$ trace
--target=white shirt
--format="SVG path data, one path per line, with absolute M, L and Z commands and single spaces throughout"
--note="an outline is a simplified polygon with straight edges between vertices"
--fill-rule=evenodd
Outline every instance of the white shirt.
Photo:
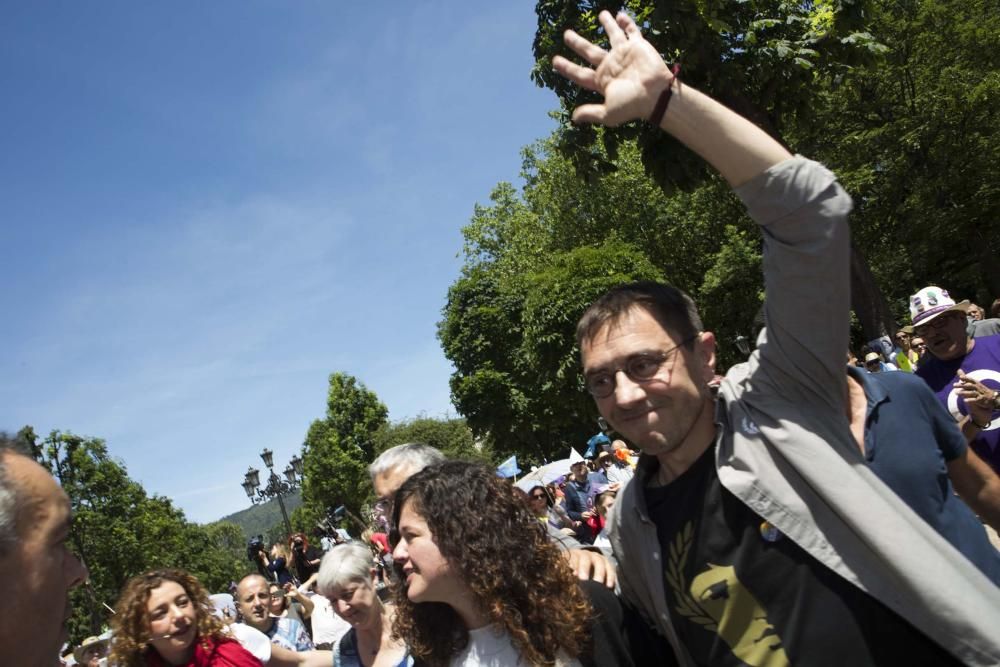
M 224 630 L 230 633 L 241 645 L 264 665 L 268 663 L 271 657 L 271 643 L 269 638 L 263 633 L 248 625 L 241 623 L 233 623 L 228 625 L 224 626 Z
M 514 667 L 520 665 L 528 665 L 521 658 L 517 649 L 513 646 L 510 636 L 503 630 L 494 626 L 488 626 L 469 631 L 469 643 L 463 651 L 453 657 L 450 664 L 454 667 Z M 561 667 L 581 667 L 579 661 L 569 658 L 561 654 L 557 657 L 556 664 Z
M 352 626 L 336 614 L 327 598 L 317 594 L 310 597 L 314 607 L 311 617 L 314 644 L 334 643 L 340 639 Z

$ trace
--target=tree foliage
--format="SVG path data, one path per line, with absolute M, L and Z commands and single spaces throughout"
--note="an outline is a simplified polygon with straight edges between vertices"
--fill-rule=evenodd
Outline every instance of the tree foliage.
M 646 170 L 665 191 L 695 189 L 713 176 L 705 163 L 666 134 L 646 123 L 633 123 L 614 129 L 599 130 L 569 124 L 569 114 L 574 107 L 599 99 L 596 94 L 573 85 L 551 70 L 551 60 L 556 54 L 577 58 L 562 42 L 562 31 L 569 26 L 598 45 L 608 43 L 596 18 L 603 8 L 613 13 L 623 8 L 634 16 L 647 38 L 668 60 L 683 63 L 682 81 L 708 94 L 748 118 L 785 144 L 797 128 L 816 129 L 814 108 L 823 92 L 822 82 L 838 81 L 854 69 L 870 66 L 887 48 L 872 30 L 873 4 L 865 0 L 822 0 L 797 4 L 783 0 L 695 0 L 667 3 L 632 0 L 623 5 L 585 0 L 538 0 L 538 28 L 534 44 L 536 62 L 532 76 L 539 85 L 554 89 L 560 100 L 564 128 L 559 134 L 558 148 L 573 161 L 578 173 L 588 182 L 616 168 L 615 162 L 621 142 L 636 140 Z M 852 301 L 867 338 L 894 330 L 887 304 L 861 252 L 852 261 Z
M 55 431 L 42 441 L 29 426 L 18 434 L 32 445 L 36 460 L 53 474 L 69 497 L 74 518 L 70 534 L 71 545 L 87 566 L 90 574 L 88 583 L 72 592 L 74 611 L 69 623 L 71 641 L 78 642 L 88 635 L 97 634 L 107 623 L 110 614 L 104 605 L 113 606 L 122 586 L 129 577 L 155 567 L 171 566 L 185 568 L 196 576 L 212 591 L 225 591 L 232 580 L 238 579 L 249 570 L 243 554 L 245 546 L 241 529 L 231 524 L 221 523 L 204 526 L 188 522 L 183 513 L 165 497 L 148 495 L 140 484 L 130 478 L 124 465 L 110 457 L 104 440 Z
M 822 0 L 800 3 L 783 0 L 693 0 L 676 2 L 565 0 L 538 0 L 536 7 L 538 26 L 533 46 L 536 63 L 531 75 L 538 85 L 552 89 L 560 99 L 565 130 L 561 135 L 560 147 L 585 177 L 613 170 L 617 148 L 624 140 L 635 140 L 642 151 L 644 165 L 657 183 L 668 188 L 678 184 L 685 188 L 701 183 L 708 174 L 703 163 L 662 132 L 639 122 L 604 132 L 569 125 L 569 112 L 575 107 L 598 100 L 595 93 L 577 87 L 553 71 L 552 60 L 555 55 L 577 58 L 563 43 L 562 32 L 569 27 L 591 41 L 607 47 L 607 40 L 597 19 L 601 9 L 615 13 L 622 9 L 632 14 L 653 46 L 669 61 L 682 63 L 682 80 L 736 110 L 780 139 L 789 122 L 808 118 L 817 92 L 814 83 L 818 75 L 836 75 L 866 62 L 885 48 L 866 30 L 870 4 L 864 0 Z M 596 150 L 596 143 L 603 142 L 605 151 Z
M 633 0 L 624 4 L 666 59 L 684 63 L 681 78 L 745 115 L 791 147 L 831 166 L 853 198 L 852 300 L 862 339 L 868 340 L 907 320 L 906 297 L 926 284 L 939 284 L 988 304 L 1000 291 L 1000 236 L 994 232 L 1000 211 L 1000 11 L 988 0 L 905 0 L 888 4 L 851 0 L 790 3 L 774 0 L 722 0 L 663 3 Z M 749 335 L 763 296 L 759 234 L 728 187 L 693 155 L 657 129 L 640 122 L 613 129 L 572 126 L 568 111 L 597 97 L 560 78 L 550 67 L 554 54 L 576 58 L 562 44 L 562 32 L 569 26 L 598 45 L 605 39 L 596 19 L 601 8 L 616 11 L 622 4 L 576 0 L 539 0 L 533 78 L 559 95 L 561 127 L 551 136 L 524 151 L 522 191 L 502 182 L 465 228 L 464 266 L 450 290 L 438 332 L 445 352 L 456 368 L 451 380 L 453 401 L 477 436 L 528 456 L 548 456 L 589 433 L 593 414 L 579 389 L 571 327 L 607 271 L 609 284 L 644 277 L 662 278 L 696 297 L 706 326 L 717 334 L 722 367 L 739 360 L 732 342 L 738 334 Z
M 865 249 L 875 276 L 884 289 L 899 320 L 906 317 L 906 297 L 927 284 L 941 284 L 958 296 L 988 302 L 1000 293 L 1000 237 L 995 230 L 1000 214 L 1000 27 L 1000 13 L 994 1 L 906 0 L 876 5 L 870 15 L 871 31 L 890 48 L 872 67 L 856 68 L 841 78 L 820 80 L 821 93 L 814 102 L 813 123 L 797 125 L 789 135 L 803 150 L 834 166 L 855 200 L 853 229 L 856 245 Z
M 444 453 L 446 457 L 465 460 L 476 459 L 490 463 L 494 462 L 490 448 L 476 443 L 472 432 L 464 419 L 441 419 L 425 417 L 418 418 L 385 425 L 375 436 L 376 452 L 380 453 L 396 445 L 415 442 L 431 445 Z
M 589 182 L 579 178 L 572 163 L 557 150 L 557 136 L 525 149 L 522 175 L 525 185 L 521 194 L 504 182 L 493 191 L 490 206 L 477 206 L 470 224 L 463 229 L 465 243 L 463 272 L 451 288 L 438 333 L 446 355 L 456 367 L 451 382 L 453 401 L 477 436 L 492 443 L 498 452 L 516 452 L 526 463 L 563 455 L 567 445 L 579 446 L 596 431 L 596 413 L 583 390 L 574 338 L 576 321 L 591 301 L 616 284 L 639 279 L 667 280 L 697 296 L 704 287 L 730 307 L 741 299 L 719 284 L 734 257 L 742 262 L 737 269 L 745 302 L 732 311 L 718 308 L 720 331 L 748 333 L 754 311 L 759 307 L 760 273 L 744 270 L 759 262 L 759 244 L 738 202 L 719 179 L 713 178 L 697 189 L 668 197 L 644 172 L 635 141 L 622 142 L 613 169 Z M 730 321 L 733 314 L 745 315 L 745 322 Z M 733 360 L 731 352 L 723 350 L 724 361 Z
M 303 448 L 303 462 L 304 468 L 302 492 L 303 505 L 293 513 L 293 523 L 297 528 L 309 530 L 332 510 L 341 505 L 357 516 L 372 493 L 367 473 L 367 466 L 374 459 L 377 433 L 387 424 L 387 409 L 374 392 L 367 389 L 365 385 L 349 374 L 337 372 L 330 375 L 326 417 L 313 422 L 308 429 Z

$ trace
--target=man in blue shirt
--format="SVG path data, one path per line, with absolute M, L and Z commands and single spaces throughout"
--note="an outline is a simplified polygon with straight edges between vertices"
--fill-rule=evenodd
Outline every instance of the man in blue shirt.
M 970 506 L 989 524 L 996 528 L 1000 523 L 1000 478 L 967 446 L 965 438 L 950 415 L 922 380 L 908 373 L 866 373 L 855 367 L 848 367 L 850 424 L 860 449 L 873 472 L 923 519 L 994 582 L 1000 586 L 1000 552 L 990 543 L 982 524 L 973 513 Z M 954 495 L 957 490 L 964 502 Z

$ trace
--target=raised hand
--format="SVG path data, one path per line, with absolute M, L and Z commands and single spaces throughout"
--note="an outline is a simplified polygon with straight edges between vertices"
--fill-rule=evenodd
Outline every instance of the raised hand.
M 962 370 L 958 370 L 957 375 L 958 379 L 953 385 L 957 394 L 963 398 L 970 415 L 977 424 L 986 424 L 990 423 L 994 409 L 994 391 L 982 383 L 966 375 Z
M 671 84 L 673 75 L 655 48 L 644 39 L 638 27 L 630 16 L 622 12 L 615 17 L 603 10 L 598 18 L 610 40 L 611 50 L 607 51 L 595 45 L 571 30 L 565 31 L 564 42 L 575 52 L 594 67 L 589 68 L 578 65 L 560 56 L 554 57 L 553 64 L 555 70 L 581 87 L 600 93 L 604 96 L 604 103 L 582 105 L 573 111 L 573 121 L 580 123 L 597 123 L 613 127 L 637 119 L 649 119 L 661 92 Z

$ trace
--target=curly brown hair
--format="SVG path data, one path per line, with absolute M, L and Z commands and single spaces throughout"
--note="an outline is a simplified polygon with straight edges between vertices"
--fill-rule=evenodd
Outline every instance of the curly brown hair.
M 406 503 L 427 522 L 433 541 L 452 568 L 472 592 L 479 608 L 493 623 L 507 632 L 526 664 L 554 665 L 559 652 L 575 657 L 590 638 L 585 626 L 593 612 L 568 564 L 513 485 L 479 462 L 448 461 L 428 467 L 412 476 L 398 489 L 394 501 L 391 540 L 393 549 L 399 541 L 398 526 L 401 511 Z M 393 590 L 397 610 L 393 625 L 393 637 L 405 639 L 414 658 L 429 666 L 447 665 L 450 659 L 467 645 L 469 634 L 456 611 L 448 604 L 436 602 L 414 603 L 408 599 L 405 584 L 398 584 Z
M 147 664 L 146 655 L 155 649 L 150 646 L 150 621 L 147 605 L 152 591 L 166 582 L 173 582 L 180 585 L 195 605 L 196 610 L 197 642 L 210 636 L 215 642 L 228 641 L 229 637 L 223 631 L 223 623 L 212 614 L 214 608 L 203 585 L 192 575 L 181 569 L 166 568 L 154 570 L 135 576 L 126 583 L 115 606 L 116 613 L 111 619 L 114 638 L 109 663 L 121 667 L 141 667 Z

